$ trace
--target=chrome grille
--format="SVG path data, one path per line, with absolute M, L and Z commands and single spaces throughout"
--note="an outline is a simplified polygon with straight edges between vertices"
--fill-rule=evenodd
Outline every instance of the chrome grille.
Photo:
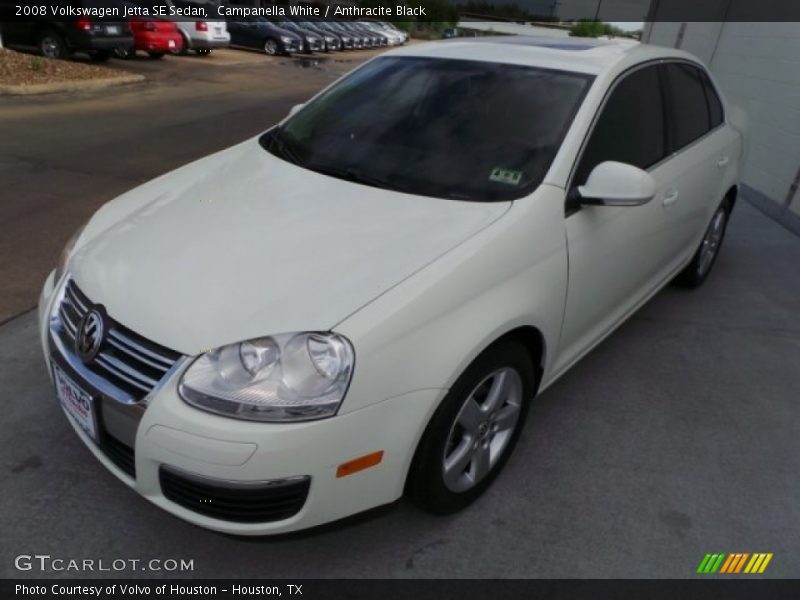
M 182 355 L 149 340 L 124 327 L 109 318 L 106 324 L 108 333 L 96 357 L 85 367 L 93 373 L 127 393 L 134 401 L 143 399 L 166 375 Z M 61 338 L 68 348 L 73 348 L 78 326 L 81 320 L 93 304 L 78 287 L 71 278 L 65 286 L 64 295 L 58 310 L 59 319 L 62 325 Z

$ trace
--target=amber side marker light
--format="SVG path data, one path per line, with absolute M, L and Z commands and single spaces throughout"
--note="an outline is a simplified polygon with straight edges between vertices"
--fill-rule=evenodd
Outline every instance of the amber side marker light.
M 339 465 L 336 472 L 336 477 L 339 478 L 344 477 L 369 468 L 379 464 L 382 460 L 384 452 L 383 451 L 379 451 L 356 458 Z

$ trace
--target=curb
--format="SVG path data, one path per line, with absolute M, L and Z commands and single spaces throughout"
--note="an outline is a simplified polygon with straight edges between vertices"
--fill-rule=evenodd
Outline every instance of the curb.
M 114 86 L 140 82 L 145 80 L 144 75 L 133 74 L 109 78 L 68 81 L 38 84 L 20 84 L 16 85 L 0 84 L 0 94 L 15 95 L 35 95 L 65 92 L 90 91 L 103 89 Z

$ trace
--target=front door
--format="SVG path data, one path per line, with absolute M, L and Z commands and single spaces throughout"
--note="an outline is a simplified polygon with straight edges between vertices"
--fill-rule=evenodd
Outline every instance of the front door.
M 674 200 L 674 174 L 667 156 L 669 146 L 666 131 L 665 103 L 658 66 L 654 64 L 640 67 L 624 75 L 614 86 L 601 109 L 577 165 L 570 188 L 570 202 L 576 201 L 575 187 L 585 183 L 592 169 L 600 163 L 611 160 L 630 164 L 648 170 L 656 183 L 656 196 L 645 205 L 629 207 L 594 206 L 569 204 L 566 220 L 569 266 L 568 294 L 555 371 L 560 373 L 586 352 L 654 289 L 664 277 L 673 246 L 671 212 L 664 209 Z

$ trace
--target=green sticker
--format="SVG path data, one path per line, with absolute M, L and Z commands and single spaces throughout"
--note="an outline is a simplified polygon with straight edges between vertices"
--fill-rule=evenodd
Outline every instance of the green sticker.
M 489 179 L 491 181 L 512 185 L 518 185 L 522 177 L 522 172 L 513 170 L 496 167 L 491 173 Z

